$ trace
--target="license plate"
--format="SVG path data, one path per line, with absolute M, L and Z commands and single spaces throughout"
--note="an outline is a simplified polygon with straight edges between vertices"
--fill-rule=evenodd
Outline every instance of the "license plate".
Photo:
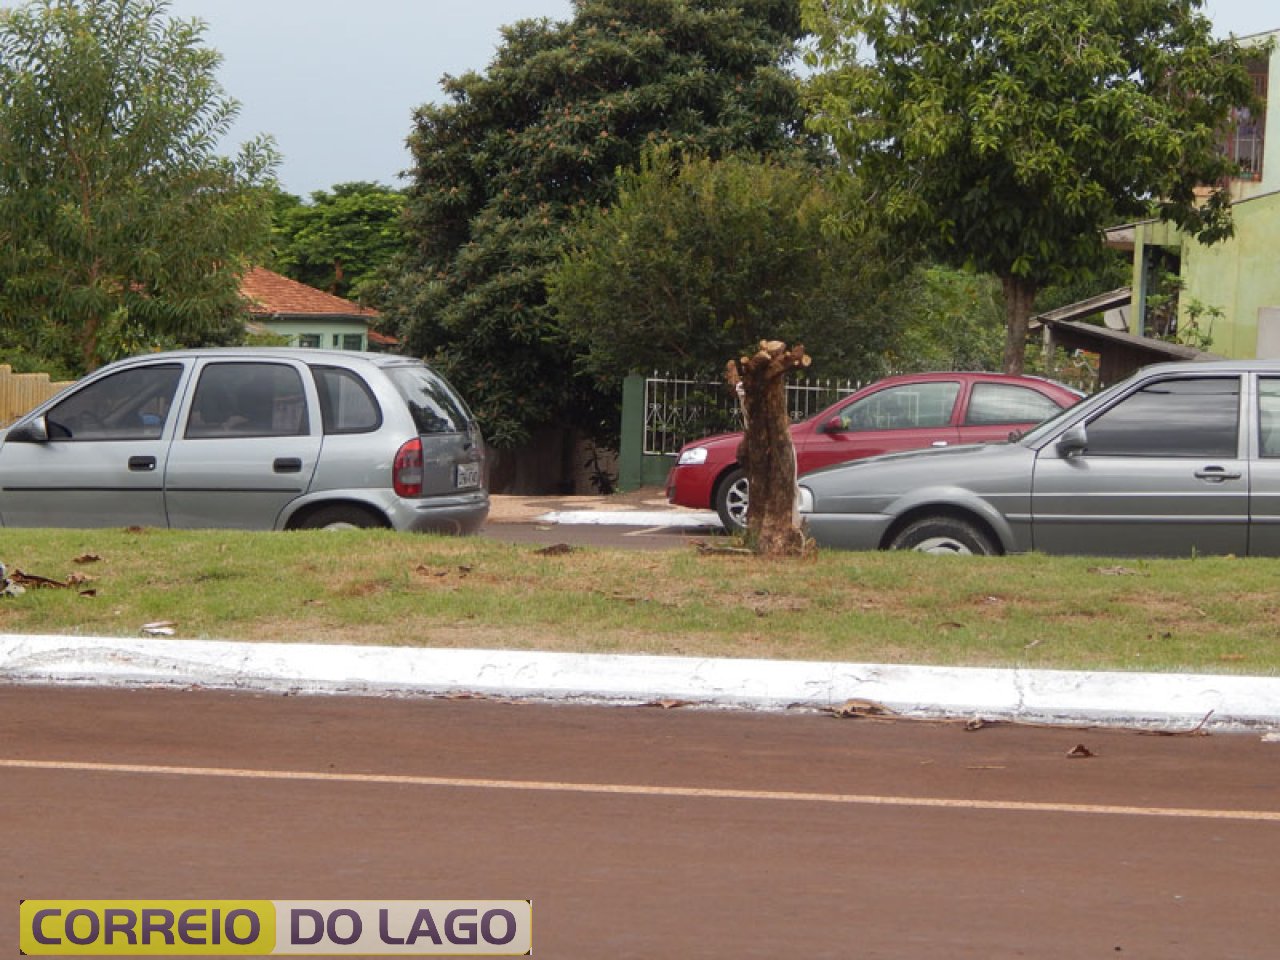
M 480 465 L 476 462 L 466 464 L 457 464 L 454 484 L 458 488 L 471 488 L 480 486 Z

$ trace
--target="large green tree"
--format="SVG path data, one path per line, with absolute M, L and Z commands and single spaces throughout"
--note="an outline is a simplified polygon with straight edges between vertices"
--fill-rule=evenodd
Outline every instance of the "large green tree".
M 995 274 L 1004 285 L 1007 329 L 1004 366 L 1010 373 L 1022 370 L 1027 324 L 1037 289 L 1073 273 L 1093 270 L 1105 259 L 1101 228 L 1131 218 L 1157 214 L 1209 243 L 1231 234 L 1230 204 L 1221 184 L 1233 167 L 1218 149 L 1233 108 L 1251 103 L 1244 53 L 1231 41 L 1214 41 L 1198 0 L 801 0 L 806 24 L 816 35 L 810 91 L 815 128 L 826 134 L 875 202 L 870 211 L 905 239 L 922 242 L 939 260 Z M 1195 193 L 1202 184 L 1218 185 L 1203 199 Z
M 389 308 L 409 349 L 433 357 L 464 390 L 497 445 L 518 445 L 542 425 L 575 426 L 594 432 L 602 418 L 601 395 L 588 379 L 575 374 L 573 352 L 547 302 L 544 277 L 562 254 L 574 212 L 614 200 L 617 170 L 633 167 L 644 147 L 666 144 L 716 157 L 739 149 L 764 154 L 795 149 L 805 140 L 796 79 L 785 70 L 800 33 L 797 0 L 576 0 L 572 21 L 525 21 L 505 29 L 501 46 L 486 72 L 445 78 L 446 103 L 421 107 L 409 140 L 415 164 L 406 219 L 413 251 Z
M 681 163 L 667 150 L 646 157 L 639 170 L 622 176 L 617 200 L 610 208 L 594 208 L 575 225 L 564 259 L 549 275 L 550 305 L 579 349 L 581 366 L 606 390 L 616 388 L 626 374 L 640 369 L 716 378 L 728 359 L 755 352 L 761 339 L 811 345 L 816 373 L 860 378 L 876 376 L 891 332 L 886 321 L 890 267 L 868 235 L 825 234 L 823 226 L 835 201 L 820 172 L 804 162 L 783 163 L 737 155 L 716 161 L 700 156 Z
M 269 139 L 246 143 L 234 160 L 220 156 L 217 148 L 238 110 L 214 79 L 220 56 L 202 43 L 202 24 L 170 18 L 163 0 L 35 0 L 25 6 L 0 12 L 0 343 L 10 352 L 62 374 L 76 374 L 146 344 L 227 342 L 243 334 L 239 278 L 249 256 L 269 239 L 270 207 L 264 185 L 271 176 L 276 157 Z
M 307 202 L 285 193 L 276 200 L 273 231 L 275 248 L 272 266 L 284 275 L 336 295 L 367 303 L 377 299 L 381 282 L 380 272 L 393 261 L 404 245 L 401 221 L 405 198 L 403 191 L 370 182 L 354 182 L 335 185 L 330 191 L 314 191 Z

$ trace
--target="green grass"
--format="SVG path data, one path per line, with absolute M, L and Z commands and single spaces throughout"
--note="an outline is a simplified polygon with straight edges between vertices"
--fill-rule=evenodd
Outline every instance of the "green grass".
M 1128 561 L 1030 556 L 999 558 L 932 557 L 905 553 L 854 554 L 825 551 L 795 561 L 681 550 L 653 552 L 581 548 L 557 557 L 485 539 L 413 536 L 377 531 L 287 533 L 0 530 L 0 559 L 11 569 L 64 582 L 75 573 L 94 578 L 69 589 L 43 588 L 0 601 L 0 633 L 136 635 L 148 621 L 173 620 L 178 638 L 559 650 L 964 665 L 1274 674 L 1280 672 L 1279 560 L 1226 558 Z

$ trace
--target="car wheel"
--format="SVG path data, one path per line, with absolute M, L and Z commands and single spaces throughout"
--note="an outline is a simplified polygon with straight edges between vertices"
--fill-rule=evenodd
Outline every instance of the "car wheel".
M 725 476 L 716 490 L 715 508 L 726 530 L 732 534 L 741 534 L 746 531 L 748 506 L 748 481 L 745 471 L 741 468 L 736 468 Z
M 889 548 L 897 550 L 912 550 L 917 552 L 946 555 L 995 555 L 997 550 L 989 535 L 971 521 L 949 516 L 929 516 L 911 523 L 899 532 L 890 542 Z
M 388 526 L 384 520 L 367 509 L 344 505 L 334 505 L 321 508 L 308 516 L 298 524 L 298 529 L 342 530 L 376 528 Z

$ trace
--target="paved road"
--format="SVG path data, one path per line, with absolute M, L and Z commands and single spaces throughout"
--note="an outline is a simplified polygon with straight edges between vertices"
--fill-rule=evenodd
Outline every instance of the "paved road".
M 535 956 L 563 958 L 698 957 L 983 958 L 1275 958 L 1280 929 L 1274 901 L 1280 874 L 1280 746 L 1251 735 L 1156 737 L 1123 732 L 997 726 L 973 732 L 951 724 L 834 719 L 822 716 L 456 701 L 294 697 L 224 693 L 0 687 L 0 823 L 4 832 L 0 940 L 16 956 L 17 900 L 24 897 L 533 898 Z M 1068 758 L 1078 743 L 1095 756 Z

